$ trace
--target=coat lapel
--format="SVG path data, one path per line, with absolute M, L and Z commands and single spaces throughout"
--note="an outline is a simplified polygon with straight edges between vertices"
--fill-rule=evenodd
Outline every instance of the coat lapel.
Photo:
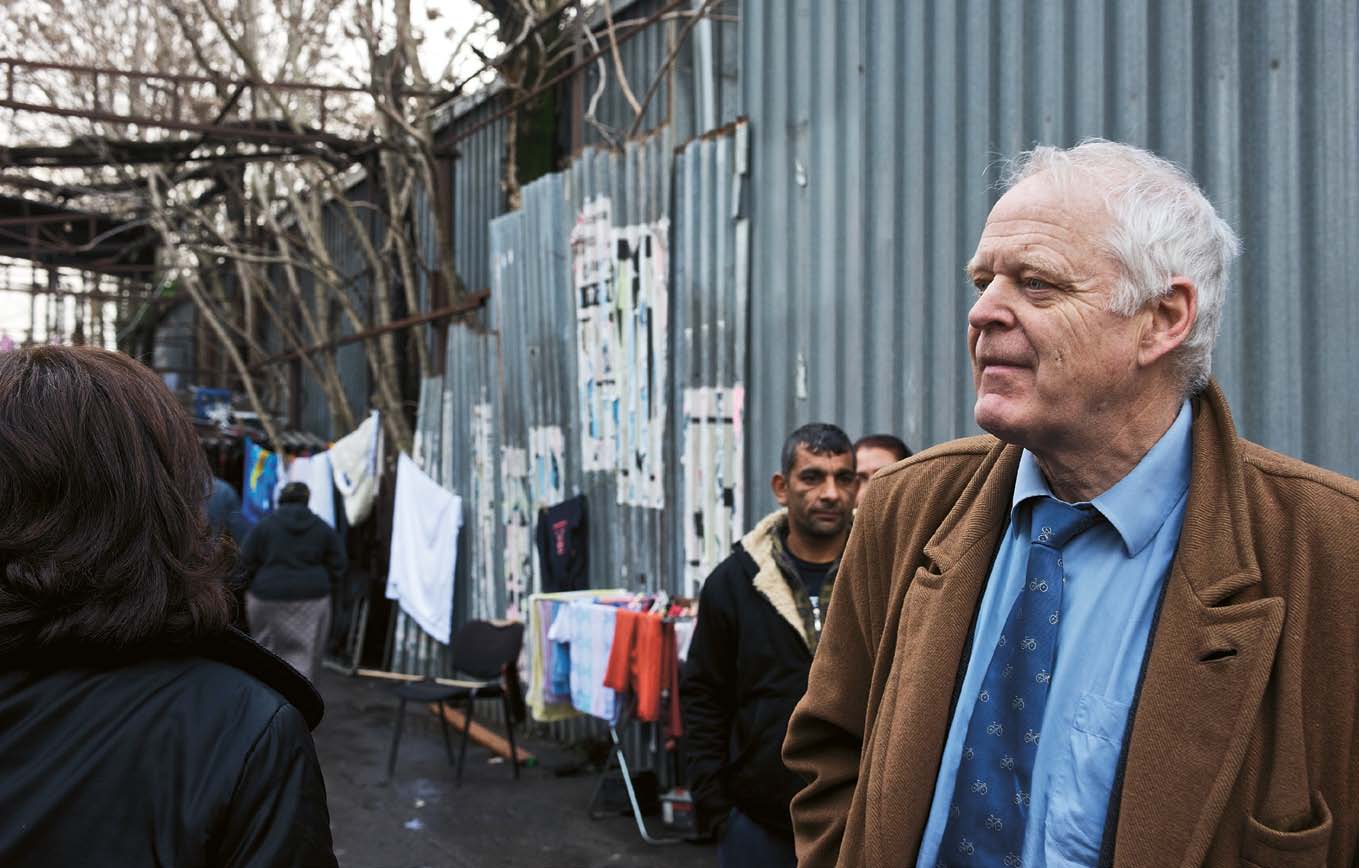
M 1260 571 L 1254 555 L 1236 435 L 1222 394 L 1214 383 L 1197 402 L 1193 434 L 1193 460 L 1186 516 L 1133 718 L 1114 851 L 1115 867 L 1197 865 L 1203 860 L 1245 756 L 1252 727 L 1271 672 L 1284 616 L 1283 600 L 1259 594 Z
M 866 854 L 881 854 L 884 862 L 894 861 L 904 845 L 907 853 L 916 850 L 930 810 L 934 786 L 922 786 L 920 782 L 936 780 L 949 723 L 953 693 L 973 617 L 1006 521 L 1020 449 L 997 444 L 985 458 L 982 467 L 924 548 L 925 564 L 914 569 L 913 580 L 896 584 L 905 599 L 892 601 L 902 614 L 894 622 L 896 633 L 892 672 L 911 675 L 887 679 L 870 739 L 871 760 L 864 765 L 868 814 L 865 832 Z
M 752 582 L 755 590 L 767 600 L 781 618 L 796 631 L 810 651 L 814 650 L 815 638 L 808 635 L 792 591 L 773 554 L 773 536 L 783 525 L 786 520 L 786 510 L 780 509 L 762 519 L 741 541 L 742 547 L 757 565 L 757 573 Z

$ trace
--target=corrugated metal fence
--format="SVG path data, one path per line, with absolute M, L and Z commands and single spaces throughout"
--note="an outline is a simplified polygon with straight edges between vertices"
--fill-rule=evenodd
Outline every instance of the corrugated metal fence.
M 619 152 L 590 148 L 567 170 L 526 185 L 523 209 L 494 220 L 489 234 L 492 302 L 487 329 L 457 323 L 449 329 L 447 375 L 424 382 L 417 424 L 417 458 L 432 476 L 464 497 L 464 518 L 455 591 L 455 621 L 520 614 L 524 596 L 541 587 L 533 538 L 538 509 L 579 493 L 587 496 L 592 585 L 684 593 L 727 552 L 742 522 L 740 398 L 744 368 L 744 220 L 738 211 L 745 163 L 736 156 L 745 130 L 735 127 L 703 138 L 672 155 L 654 135 Z M 645 311 L 634 319 L 617 313 L 612 334 L 619 424 L 612 435 L 612 464 L 591 451 L 610 438 L 590 434 L 601 420 L 592 415 L 581 372 L 598 348 L 588 341 L 608 335 L 585 329 L 580 316 L 582 284 L 574 267 L 590 253 L 583 232 L 593 226 L 615 271 L 609 277 L 616 310 Z M 446 651 L 402 616 L 394 633 L 392 666 L 405 671 L 435 672 L 447 667 Z M 599 722 L 581 720 L 553 726 L 562 738 L 598 732 Z M 643 759 L 642 742 L 655 734 L 635 727 L 626 733 L 630 754 Z M 629 415 L 639 417 L 627 433 Z
M 1359 367 L 1359 304 L 1345 279 L 1348 254 L 1359 247 L 1359 3 L 1071 2 L 744 0 L 736 42 L 726 21 L 713 46 L 679 64 L 681 78 L 718 74 L 721 87 L 675 86 L 706 107 L 687 116 L 727 118 L 737 77 L 747 121 L 670 148 L 676 129 L 665 126 L 617 150 L 586 148 L 566 170 L 526 185 L 522 210 L 497 217 L 503 129 L 492 125 L 465 152 L 454 191 L 458 268 L 473 287 L 482 273 L 493 297 L 482 323 L 450 329 L 446 377 L 427 386 L 419 421 L 429 469 L 466 500 L 455 620 L 504 614 L 535 586 L 532 528 L 538 507 L 578 493 L 589 499 L 592 584 L 689 592 L 739 531 L 773 505 L 766 482 L 787 431 L 810 420 L 834 421 L 853 435 L 893 430 L 917 448 L 975 431 L 964 331 L 971 291 L 961 273 L 996 194 L 987 168 L 1027 146 L 1100 136 L 1143 144 L 1187 166 L 1245 240 L 1215 364 L 1246 437 L 1351 475 L 1359 475 L 1358 397 L 1345 380 Z M 600 339 L 588 264 L 599 250 L 628 305 L 615 309 L 616 340 Z M 673 46 L 643 37 L 625 44 L 627 69 L 662 63 Z M 399 643 L 413 672 L 439 668 L 437 648 Z M 633 292 L 656 293 L 651 271 L 662 253 L 663 301 L 650 307 Z M 600 117 L 624 111 L 610 91 Z M 627 8 L 633 18 L 659 6 L 650 0 Z M 485 112 L 478 107 L 453 122 L 472 123 Z
M 1359 475 L 1359 440 L 1349 431 L 1359 414 L 1359 394 L 1345 382 L 1359 366 L 1359 345 L 1352 341 L 1359 305 L 1346 277 L 1349 254 L 1359 248 L 1359 8 L 1354 2 L 1190 3 L 1180 0 L 991 2 L 746 0 L 742 12 L 744 105 L 751 119 L 752 355 L 748 476 L 759 508 L 771 504 L 762 484 L 784 433 L 805 420 L 835 421 L 852 434 L 895 430 L 915 449 L 975 431 L 964 335 L 971 290 L 961 273 L 995 197 L 987 166 L 1036 143 L 1069 144 L 1092 135 L 1143 145 L 1187 167 L 1244 240 L 1214 364 L 1245 437 L 1351 475 Z

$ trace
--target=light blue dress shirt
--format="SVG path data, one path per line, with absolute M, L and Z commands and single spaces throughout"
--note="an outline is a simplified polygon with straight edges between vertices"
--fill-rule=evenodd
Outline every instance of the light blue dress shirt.
M 1096 865 L 1113 781 L 1158 601 L 1177 546 L 1184 515 L 1190 473 L 1192 412 L 1187 401 L 1168 431 L 1124 478 L 1091 502 L 1107 520 L 1069 542 L 1062 553 L 1066 573 L 1058 651 L 1035 764 L 1022 858 L 1022 868 L 1070 868 Z M 980 603 L 973 644 L 942 758 L 931 808 L 916 864 L 921 868 L 954 863 L 954 853 L 940 852 L 964 740 L 979 690 L 1004 623 L 1021 589 L 1031 540 L 1029 500 L 1052 494 L 1033 455 L 1025 450 L 1019 464 L 1009 521 Z

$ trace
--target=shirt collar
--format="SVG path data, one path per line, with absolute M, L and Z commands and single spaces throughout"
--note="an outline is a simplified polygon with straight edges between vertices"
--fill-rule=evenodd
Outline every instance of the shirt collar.
M 1135 557 L 1151 541 L 1187 490 L 1191 463 L 1191 442 L 1192 412 L 1189 401 L 1185 401 L 1173 424 L 1132 470 L 1111 488 L 1090 501 L 1119 533 L 1128 557 Z M 1024 501 L 1038 497 L 1054 497 L 1033 454 L 1024 449 L 1020 459 L 1012 501 L 1011 522 L 1016 522 L 1019 507 Z

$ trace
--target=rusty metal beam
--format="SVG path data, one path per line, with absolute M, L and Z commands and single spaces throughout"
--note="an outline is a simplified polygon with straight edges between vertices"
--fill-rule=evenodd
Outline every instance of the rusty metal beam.
M 0 109 L 4 109 L 119 124 L 129 124 L 185 132 L 204 133 L 223 138 L 282 143 L 315 143 L 324 144 L 351 157 L 372 147 L 368 142 L 354 142 L 319 130 L 299 132 L 255 128 L 250 126 L 213 124 L 130 115 L 91 109 L 74 109 L 30 103 L 9 99 L 0 99 Z
M 14 57 L 0 57 L 0 65 L 14 69 L 18 68 L 79 73 L 88 75 L 141 80 L 157 79 L 179 83 L 209 84 L 216 86 L 240 86 L 264 89 L 295 90 L 311 90 L 324 93 L 349 93 L 372 94 L 368 88 L 359 86 L 326 84 L 294 81 L 260 81 L 248 79 L 221 78 L 183 73 L 170 73 L 52 62 L 32 61 Z M 422 96 L 441 97 L 447 94 L 441 90 L 419 90 L 401 88 L 401 96 Z
M 53 297 L 72 297 L 102 302 L 139 304 L 143 303 L 162 304 L 178 303 L 189 300 L 187 296 L 179 295 L 161 295 L 154 293 L 113 293 L 96 290 L 87 291 L 55 288 L 35 285 L 31 286 L 13 286 L 0 283 L 0 293 L 4 292 Z
M 328 342 L 271 356 L 251 366 L 253 372 L 272 365 L 316 354 L 390 333 L 472 312 L 485 304 L 490 295 L 490 289 L 484 289 L 467 295 L 463 301 L 440 309 L 394 321 Z

